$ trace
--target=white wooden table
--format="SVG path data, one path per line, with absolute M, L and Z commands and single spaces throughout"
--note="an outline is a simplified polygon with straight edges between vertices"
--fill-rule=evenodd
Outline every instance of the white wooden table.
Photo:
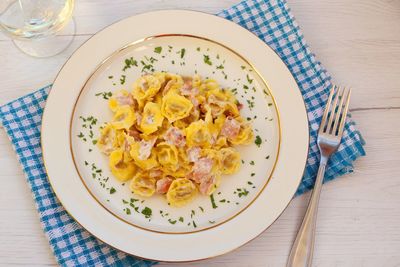
M 350 85 L 354 88 L 351 108 L 353 116 L 366 141 L 367 156 L 355 162 L 355 172 L 328 184 L 323 189 L 320 205 L 314 266 L 400 266 L 400 0 L 287 0 L 313 51 L 333 76 L 337 84 Z M 214 13 L 233 4 L 239 0 L 188 0 L 184 1 L 144 0 L 131 1 L 127 0 L 81 0 L 76 3 L 75 17 L 77 25 L 77 34 L 72 46 L 62 54 L 49 59 L 35 59 L 24 55 L 15 48 L 10 40 L 0 34 L 0 105 L 52 82 L 59 69 L 73 51 L 94 33 L 115 21 L 133 14 L 156 9 L 179 8 L 192 9 Z M 52 266 L 57 264 L 41 229 L 28 186 L 4 131 L 0 130 L 0 266 Z M 205 261 L 179 266 L 284 266 L 294 237 L 306 207 L 309 193 L 295 199 L 276 223 L 260 237 L 232 253 Z

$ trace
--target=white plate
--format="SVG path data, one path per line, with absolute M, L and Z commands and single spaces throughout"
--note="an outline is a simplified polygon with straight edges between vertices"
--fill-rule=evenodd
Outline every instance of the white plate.
M 116 248 L 139 257 L 163 261 L 189 261 L 207 258 L 228 252 L 251 240 L 274 222 L 288 204 L 300 181 L 307 157 L 308 141 L 308 124 L 304 103 L 296 83 L 287 68 L 275 53 L 254 35 L 233 23 L 214 16 L 197 12 L 176 10 L 152 12 L 131 17 L 110 26 L 96 34 L 77 50 L 60 71 L 49 96 L 43 116 L 42 131 L 42 145 L 45 164 L 52 187 L 67 211 L 84 227 L 95 236 Z M 225 88 L 233 89 L 238 99 L 245 107 L 241 112 L 242 116 L 250 118 L 256 135 L 261 137 L 261 145 L 241 146 L 239 150 L 244 162 L 239 173 L 222 179 L 221 187 L 213 194 L 215 206 L 209 197 L 198 197 L 191 203 L 183 208 L 171 208 L 161 196 L 144 199 L 130 193 L 128 186 L 117 182 L 108 170 L 107 158 L 99 152 L 92 142 L 98 136 L 98 125 L 111 119 L 111 115 L 101 93 L 129 87 L 131 83 L 144 72 L 153 70 L 190 75 L 197 73 L 204 77 L 214 78 Z M 123 70 L 125 59 L 133 57 L 139 65 Z M 94 116 L 98 121 L 89 130 L 89 122 L 81 119 Z M 141 213 L 149 209 L 153 212 L 150 217 Z M 130 197 L 135 199 L 131 206 Z

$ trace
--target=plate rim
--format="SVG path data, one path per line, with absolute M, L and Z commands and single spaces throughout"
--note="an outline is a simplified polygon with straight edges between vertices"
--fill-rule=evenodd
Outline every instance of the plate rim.
M 92 232 L 78 221 L 71 212 L 67 209 L 57 193 L 50 177 L 48 169 L 45 159 L 45 152 L 43 144 L 43 131 L 46 127 L 45 123 L 49 107 L 48 103 L 55 90 L 51 90 L 49 94 L 42 114 L 41 135 L 41 146 L 43 154 L 43 162 L 50 185 L 55 194 L 68 214 L 80 225 L 87 231 L 95 237 L 110 246 L 118 250 L 141 259 L 166 262 L 192 262 L 211 258 L 222 255 L 241 247 L 253 240 L 269 228 L 283 213 L 291 202 L 291 200 L 289 200 L 283 209 L 279 213 L 279 214 L 272 222 L 256 235 L 249 239 L 245 242 L 227 251 L 207 257 L 203 257 L 189 260 L 176 260 L 154 259 L 137 255 L 123 249 L 117 247 L 102 239 Z M 124 21 L 140 16 L 152 14 L 174 12 L 184 12 L 204 15 L 211 19 L 212 17 L 217 18 L 222 23 L 223 21 L 242 29 L 249 33 L 263 43 L 264 49 L 268 50 L 274 54 L 284 66 L 286 71 L 287 71 L 295 85 L 297 93 L 301 95 L 299 87 L 292 74 L 285 63 L 273 49 L 252 32 L 229 20 L 205 12 L 182 9 L 168 9 L 166 10 L 160 10 L 141 13 L 121 19 L 105 27 L 97 32 L 80 45 L 68 58 L 62 66 L 54 79 L 54 84 L 58 79 L 60 74 L 76 53 L 78 51 L 101 32 Z M 310 139 L 309 130 L 309 122 L 307 118 L 307 110 L 303 99 L 301 96 L 304 114 L 306 119 L 305 121 L 307 136 L 307 142 L 305 143 L 309 144 Z M 309 150 L 309 146 L 307 146 L 304 156 L 304 167 L 301 172 L 303 174 L 307 163 L 307 157 Z M 300 185 L 302 175 L 301 174 L 295 189 Z M 273 98 L 277 109 L 279 112 L 279 103 L 275 103 L 275 98 Z M 294 190 L 293 194 L 290 199 L 295 195 L 296 190 Z M 279 153 L 277 156 L 277 162 L 279 162 Z M 265 81 L 269 89 L 270 87 L 267 81 Z M 273 88 L 270 92 L 274 92 Z M 278 131 L 282 131 L 280 127 Z M 263 78 L 265 76 L 259 75 Z M 232 50 L 236 52 L 233 48 Z

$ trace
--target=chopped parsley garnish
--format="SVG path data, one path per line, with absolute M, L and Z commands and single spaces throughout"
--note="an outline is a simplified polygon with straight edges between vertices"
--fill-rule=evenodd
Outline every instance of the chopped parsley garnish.
M 184 222 L 184 218 L 183 217 L 179 217 L 179 221 L 183 223 Z
M 248 74 L 246 76 L 247 80 L 249 83 L 250 85 L 253 81 L 253 80 L 252 78 L 251 80 Z
M 199 209 L 203 212 L 204 212 L 204 208 L 200 206 L 199 205 Z
M 216 209 L 218 207 L 215 203 L 214 195 L 212 194 L 211 193 L 210 198 L 213 210 L 214 209 Z
M 224 69 L 224 66 L 221 64 L 217 66 L 216 69 Z
M 129 208 L 125 208 L 125 211 L 127 215 L 130 215 L 131 214 L 131 210 Z
M 140 212 L 144 215 L 145 215 L 146 218 L 148 218 L 152 216 L 152 210 L 150 208 L 146 207 Z
M 264 94 L 268 96 L 269 95 L 267 91 L 264 89 L 263 90 Z
M 129 202 L 124 199 L 122 199 L 122 201 L 124 204 L 128 204 Z
M 255 105 L 254 101 L 248 100 L 247 101 L 248 105 L 251 110 Z
M 175 224 L 177 221 L 176 220 L 168 219 L 168 222 L 171 224 Z
M 117 190 L 113 187 L 111 187 L 110 192 L 110 194 L 114 194 L 116 191 Z
M 251 160 L 249 164 L 251 165 L 255 165 L 255 163 L 252 159 L 252 162 Z
M 126 71 L 126 69 L 133 67 L 131 66 L 136 66 L 137 68 L 138 64 L 137 61 L 132 58 L 134 57 L 132 57 L 125 59 L 124 64 L 125 62 L 125 64 L 122 70 L 125 71 Z
M 226 199 L 223 199 L 218 202 L 225 203 L 226 201 Z
M 248 89 L 250 88 L 246 85 L 243 85 L 243 89 L 247 90 Z
M 252 178 L 254 175 L 255 177 L 255 173 L 251 173 Z
M 194 228 L 198 227 L 197 226 L 195 222 L 196 221 L 192 221 Z
M 265 157 L 265 159 L 269 159 L 271 157 L 269 155 Z
M 125 84 L 126 79 L 126 75 L 121 75 L 120 81 L 121 85 Z
M 96 125 L 97 121 L 97 119 L 92 116 L 90 116 L 86 118 L 85 118 L 81 116 L 79 117 L 83 122 L 87 122 L 88 123 L 81 126 L 85 128 L 90 127 L 88 128 L 92 129 L 92 125 Z
M 239 197 L 246 196 L 250 193 L 249 192 L 247 189 L 243 188 L 244 189 L 240 192 L 238 194 Z
M 209 220 L 210 225 L 211 224 L 214 224 L 216 222 L 214 221 Z
M 162 51 L 162 47 L 158 46 L 160 47 L 155 47 L 154 50 L 154 52 L 160 54 Z
M 114 77 L 111 75 L 107 77 L 110 79 L 112 79 Z
M 203 57 L 204 63 L 205 63 L 211 66 L 212 64 L 211 60 L 210 62 L 210 57 L 207 55 L 203 55 Z
M 243 71 L 246 67 L 242 65 L 241 68 Z
M 249 192 L 246 188 L 237 188 L 235 192 L 234 190 L 234 194 L 238 194 L 239 197 L 246 196 L 250 193 Z
M 186 51 L 185 48 L 182 48 L 180 51 L 180 57 L 183 58 L 185 54 Z
M 142 70 L 140 71 L 145 72 L 146 70 L 149 71 L 154 72 L 154 68 L 153 63 L 158 60 L 152 57 L 148 58 L 149 57 L 145 56 L 143 61 L 142 59 L 140 62 L 142 66 Z
M 246 182 L 250 185 L 252 185 L 254 184 L 250 181 Z
M 259 148 L 261 146 L 262 140 L 260 136 L 258 134 L 255 139 L 255 143 Z
M 195 50 L 200 51 L 200 47 L 196 47 L 198 48 Z
M 96 140 L 92 140 L 92 144 L 95 145 L 96 145 L 98 141 Z
M 88 166 L 89 163 L 86 161 L 84 161 L 86 167 L 87 166 Z

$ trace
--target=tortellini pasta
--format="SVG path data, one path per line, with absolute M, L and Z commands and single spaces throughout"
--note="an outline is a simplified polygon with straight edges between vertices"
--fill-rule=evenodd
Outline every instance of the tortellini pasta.
M 125 160 L 123 151 L 121 150 L 115 150 L 110 154 L 109 161 L 110 168 L 113 175 L 119 180 L 123 182 L 131 179 L 134 174 L 135 174 L 136 170 L 136 165 L 132 163 L 134 162 L 127 161 Z
M 138 101 L 139 105 L 143 106 L 145 101 L 146 100 L 156 95 L 159 90 L 160 90 L 161 86 L 164 81 L 165 77 L 161 74 L 157 75 L 145 75 L 136 80 L 133 86 L 132 96 Z
M 177 170 L 179 166 L 178 151 L 175 145 L 170 144 L 166 142 L 160 142 L 155 149 L 156 151 L 158 161 L 161 165 L 170 170 L 175 171 Z
M 128 129 L 135 123 L 136 119 L 133 109 L 129 106 L 121 106 L 116 109 L 113 120 L 112 124 L 115 129 Z
M 227 148 L 223 148 L 219 150 L 220 156 L 221 167 L 221 172 L 224 174 L 230 174 L 234 173 L 238 171 L 240 167 L 240 155 L 234 148 L 228 147 Z
M 241 161 L 239 152 L 232 146 L 251 143 L 254 137 L 251 125 L 242 118 L 239 111 L 238 102 L 229 90 L 221 89 L 218 83 L 212 79 L 202 80 L 198 75 L 187 77 L 169 73 L 155 73 L 144 75 L 133 83 L 131 90 L 120 90 L 114 93 L 109 100 L 109 107 L 113 114 L 112 120 L 102 126 L 97 144 L 100 150 L 109 157 L 109 164 L 112 174 L 119 180 L 123 182 L 130 180 L 130 188 L 133 193 L 145 197 L 150 197 L 155 194 L 164 194 L 169 204 L 174 207 L 180 207 L 190 202 L 197 193 L 208 195 L 212 194 L 221 183 L 221 176 L 235 173 L 239 170 Z
M 184 205 L 190 201 L 195 195 L 197 190 L 196 187 L 192 181 L 188 179 L 184 178 L 177 178 L 172 182 L 166 195 L 167 195 L 167 199 L 169 203 L 173 206 L 180 207 Z
M 148 197 L 152 196 L 155 192 L 156 186 L 156 179 L 152 177 L 149 177 L 148 173 L 138 172 L 133 178 L 130 184 L 130 189 L 136 194 L 141 196 Z
M 140 128 L 143 132 L 145 134 L 150 134 L 158 130 L 158 129 L 162 124 L 164 117 L 162 116 L 160 106 L 157 104 L 152 102 L 148 102 L 144 107 L 143 114 L 141 119 Z
M 171 122 L 173 122 L 186 117 L 189 116 L 190 112 L 193 107 L 193 106 L 192 102 L 185 97 L 173 92 L 169 92 L 168 94 L 163 97 L 162 102 L 161 111 L 163 115 L 164 116 Z
M 207 125 L 203 120 L 199 120 L 190 124 L 186 129 L 186 137 L 188 145 L 191 146 L 209 147 L 210 146 L 211 136 L 210 130 L 207 126 Z

